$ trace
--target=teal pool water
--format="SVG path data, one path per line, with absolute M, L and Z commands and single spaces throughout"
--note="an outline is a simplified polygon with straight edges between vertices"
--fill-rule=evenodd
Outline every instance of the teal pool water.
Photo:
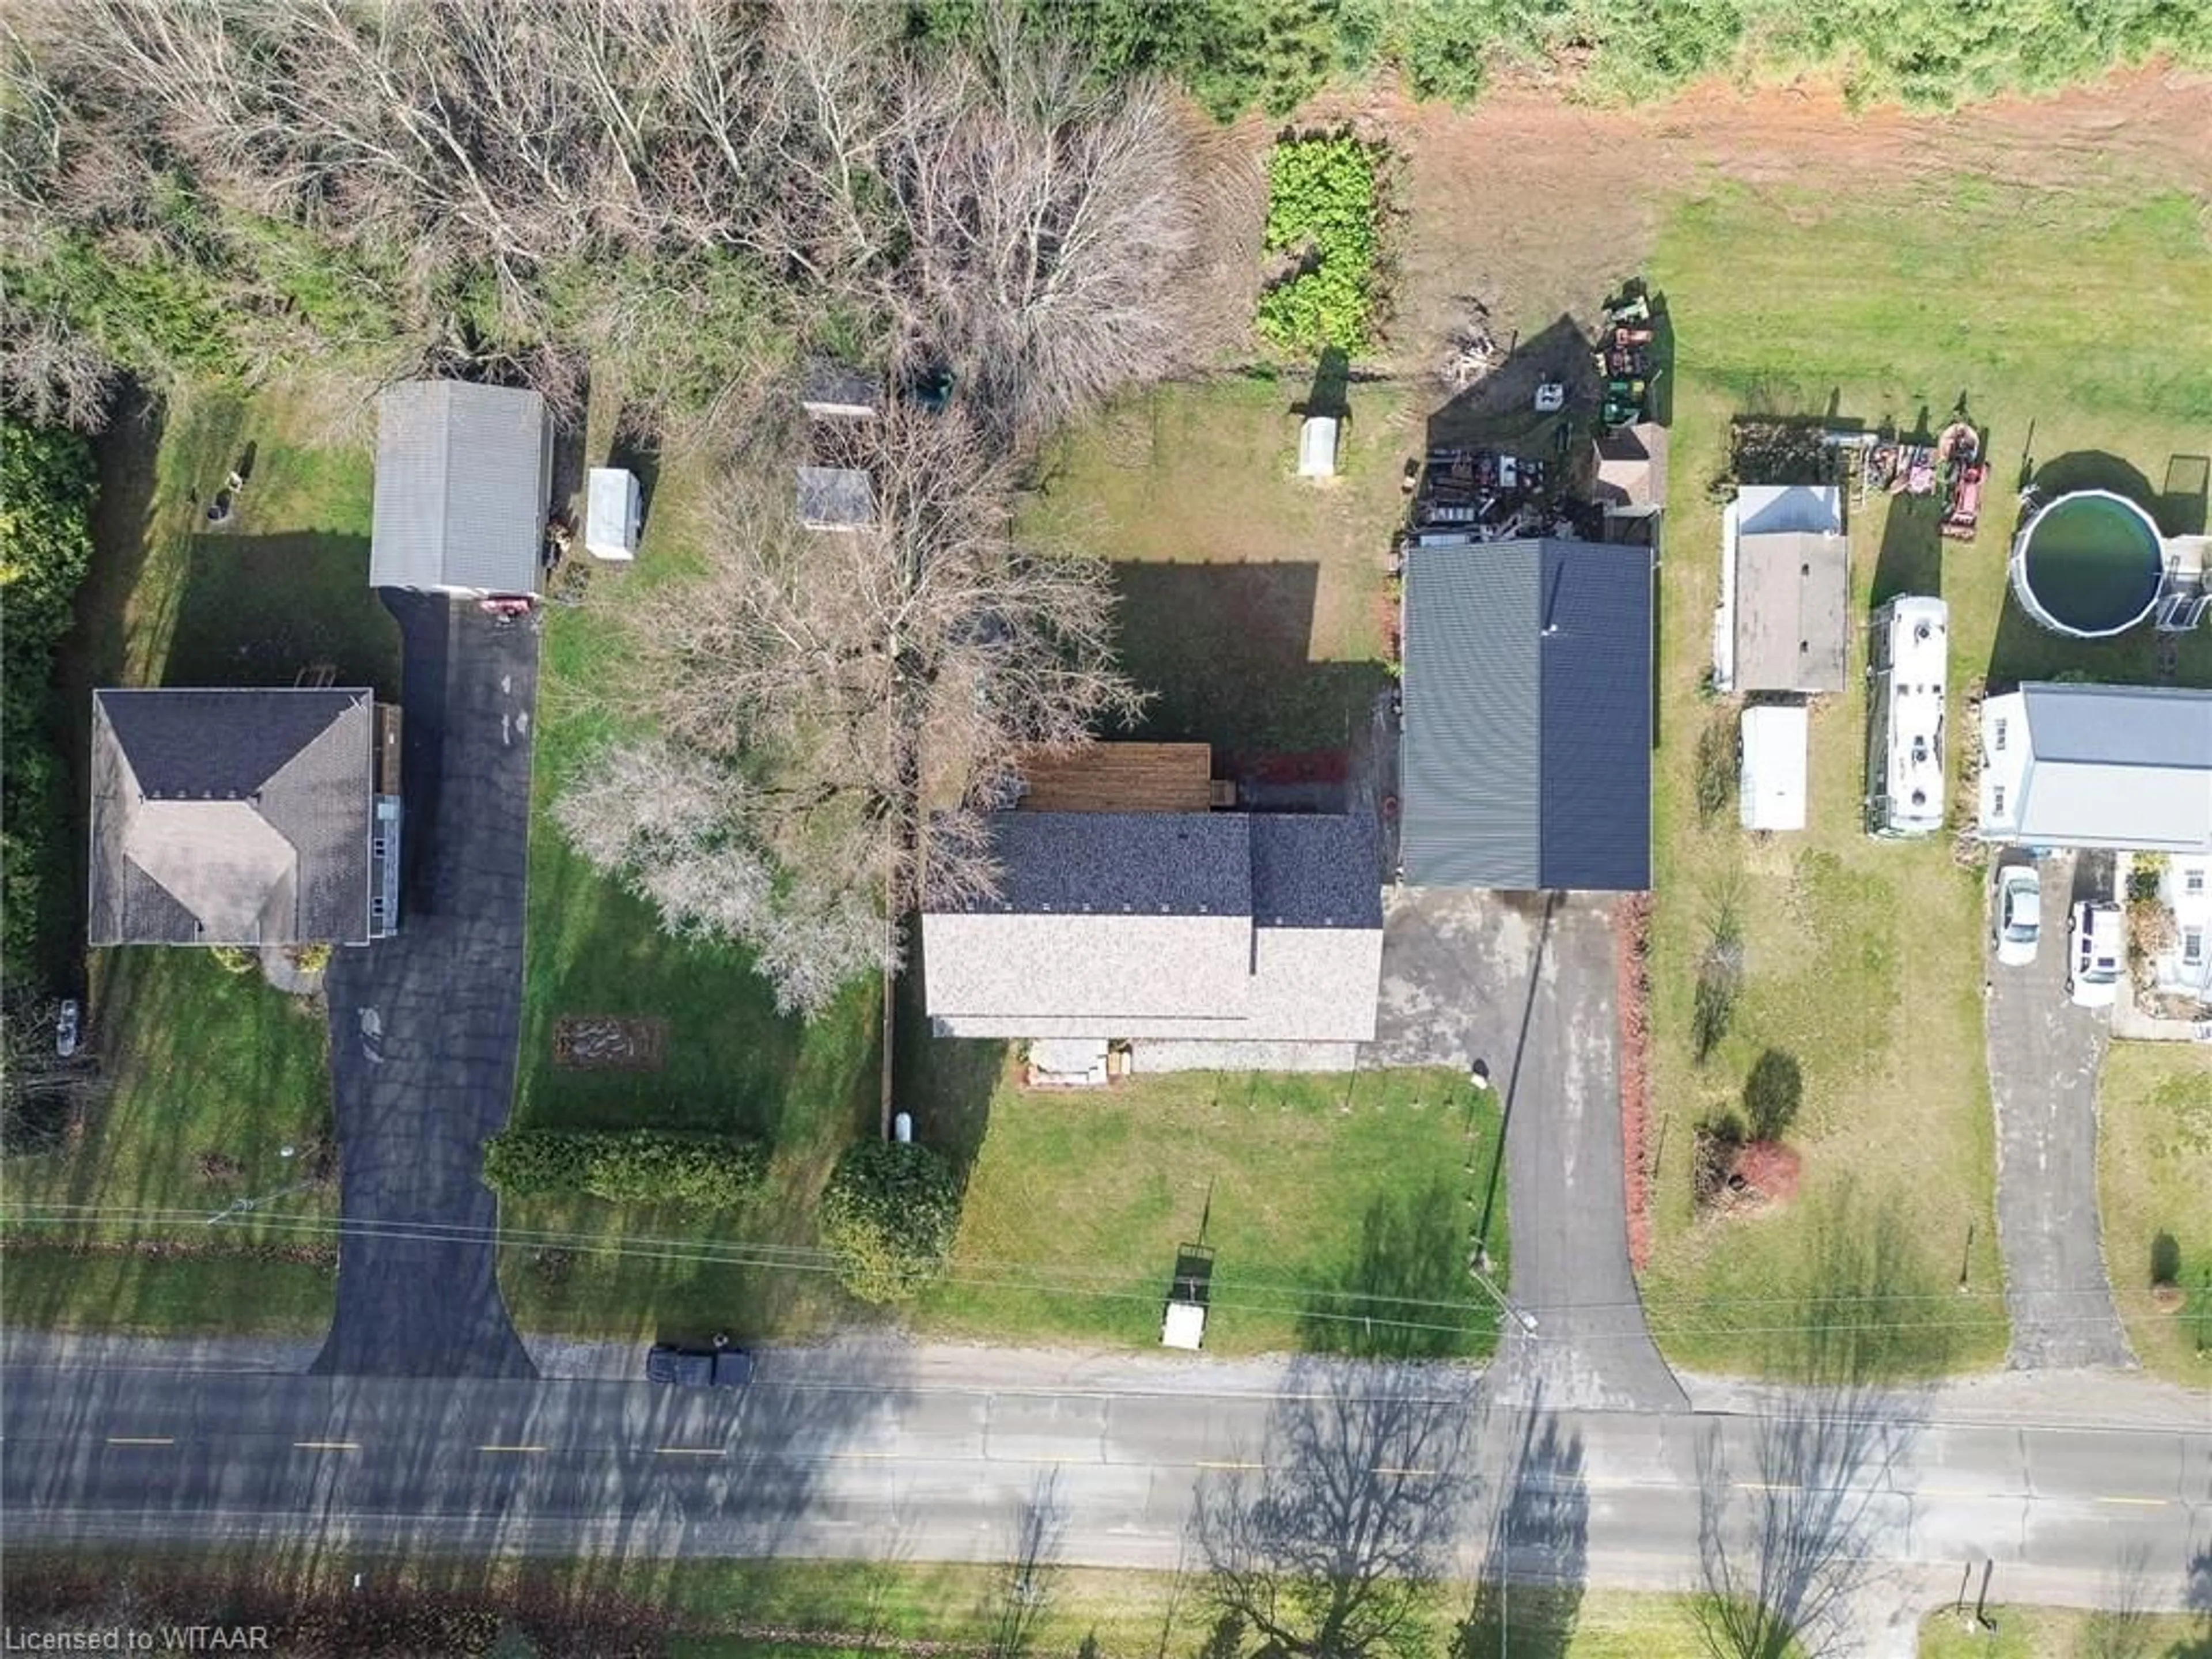
M 2141 620 L 2155 601 L 2162 573 L 2162 552 L 2155 527 L 2141 509 L 2117 495 L 2083 493 L 2062 497 L 2047 507 L 2033 524 L 2024 556 L 2024 581 L 2036 605 L 2066 631 L 2100 635 L 2121 630 Z

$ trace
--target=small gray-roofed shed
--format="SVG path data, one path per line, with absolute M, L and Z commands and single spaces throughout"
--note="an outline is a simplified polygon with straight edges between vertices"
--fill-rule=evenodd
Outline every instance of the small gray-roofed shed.
M 551 432 L 543 398 L 536 392 L 455 381 L 415 381 L 391 386 L 380 398 L 369 578 L 373 586 L 529 596 L 537 592 L 551 484 Z
M 880 378 L 833 358 L 818 356 L 808 360 L 802 385 L 800 400 L 804 412 L 817 418 L 867 419 L 878 415 L 883 392 Z
M 1841 692 L 1846 682 L 1850 632 L 1849 540 L 1840 534 L 1790 531 L 1738 536 L 1735 599 L 1735 687 L 1741 692 Z
M 1405 605 L 1401 860 L 1413 886 L 1641 890 L 1649 885 L 1651 609 L 1650 549 L 1544 539 L 1413 548 L 1407 555 Z
M 812 529 L 854 530 L 871 525 L 876 517 L 872 475 L 864 470 L 832 467 L 803 466 L 797 468 L 797 508 L 801 523 Z
M 88 935 L 92 945 L 364 942 L 369 934 L 368 872 L 374 740 L 374 694 L 365 690 L 105 690 L 94 694 Z

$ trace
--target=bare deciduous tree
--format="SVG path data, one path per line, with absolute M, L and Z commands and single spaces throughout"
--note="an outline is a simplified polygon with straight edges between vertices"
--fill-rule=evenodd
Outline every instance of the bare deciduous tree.
M 586 768 L 556 807 L 571 843 L 599 866 L 623 871 L 678 932 L 742 939 L 793 1006 L 817 1010 L 837 987 L 896 949 L 883 921 L 924 902 L 956 902 L 994 890 L 997 878 L 980 813 L 1000 794 L 1021 750 L 1079 745 L 1100 722 L 1133 717 L 1142 699 L 1112 665 L 1112 596 L 1104 567 L 1091 560 L 1028 556 L 1009 539 L 1007 463 L 960 416 L 890 411 L 848 459 L 872 465 L 875 522 L 851 532 L 805 530 L 790 496 L 748 468 L 731 475 L 698 527 L 706 567 L 696 579 L 666 583 L 627 612 L 638 672 L 611 696 L 630 723 L 661 734 L 656 744 L 617 747 Z

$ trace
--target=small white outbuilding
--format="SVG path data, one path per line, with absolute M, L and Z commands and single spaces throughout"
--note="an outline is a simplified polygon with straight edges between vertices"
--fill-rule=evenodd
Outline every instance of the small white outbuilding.
M 1803 704 L 1758 705 L 1744 709 L 1740 726 L 1741 765 L 1739 792 L 1741 824 L 1746 830 L 1765 831 L 1800 830 L 1806 827 L 1809 730 L 1808 709 Z
M 593 468 L 588 473 L 585 538 L 586 550 L 600 560 L 628 562 L 635 558 L 642 519 L 642 492 L 638 478 L 626 469 Z
M 1299 453 L 1298 476 L 1303 478 L 1328 478 L 1335 477 L 1340 423 L 1334 416 L 1307 416 L 1302 427 Z

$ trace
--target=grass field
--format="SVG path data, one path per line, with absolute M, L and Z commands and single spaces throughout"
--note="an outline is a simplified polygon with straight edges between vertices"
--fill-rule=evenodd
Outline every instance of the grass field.
M 502 1206 L 502 1225 L 568 1235 L 561 1244 L 505 1251 L 501 1271 L 508 1304 L 523 1328 L 616 1337 L 702 1334 L 721 1328 L 758 1335 L 804 1334 L 847 1304 L 829 1274 L 701 1261 L 701 1243 L 740 1255 L 747 1244 L 811 1249 L 814 1202 L 839 1150 L 860 1132 L 874 1132 L 879 1091 L 879 1002 L 873 987 L 855 988 L 825 1018 L 806 1025 L 776 1012 L 770 991 L 737 948 L 680 943 L 660 932 L 653 909 L 572 853 L 545 809 L 579 763 L 621 727 L 622 714 L 599 694 L 623 672 L 624 599 L 696 568 L 685 511 L 700 477 L 678 470 L 659 479 L 636 566 L 595 569 L 593 604 L 548 610 L 541 659 L 516 1127 L 616 1129 L 635 1127 L 749 1133 L 773 1142 L 771 1176 L 761 1196 L 744 1211 L 713 1216 L 595 1201 L 511 1201 Z M 566 1069 L 554 1063 L 554 1024 L 564 1014 L 656 1018 L 666 1024 L 665 1062 L 653 1072 Z
M 1214 1638 L 1219 1619 L 1203 1571 L 1109 1571 L 1039 1564 L 1018 1598 L 1012 1563 L 939 1565 L 900 1561 L 504 1559 L 491 1562 L 422 1553 L 402 1560 L 302 1545 L 298 1553 L 163 1552 L 10 1555 L 10 1565 L 33 1617 L 110 1606 L 115 1585 L 130 1584 L 144 1614 L 168 1620 L 213 1605 L 253 1608 L 256 1616 L 303 1613 L 309 1623 L 342 1604 L 357 1626 L 376 1631 L 467 1630 L 480 1642 L 504 1621 L 535 1639 L 538 1650 L 571 1651 L 588 1631 L 623 1647 L 643 1643 L 677 1659 L 858 1659 L 867 1654 L 1085 1656 L 1085 1659 L 1197 1659 L 1221 1650 Z M 1563 1659 L 1702 1659 L 1692 1602 L 1685 1596 L 1589 1590 L 1571 1599 L 1571 1626 L 1513 1650 Z M 1473 1595 L 1468 1584 L 1436 1584 L 1417 1627 L 1395 1632 L 1390 1650 L 1401 1659 L 1489 1659 L 1457 1639 Z M 355 1573 L 367 1572 L 368 1589 L 350 1588 Z
M 2135 1352 L 2146 1367 L 2172 1380 L 2203 1388 L 2212 1386 L 2212 1052 L 2192 1045 L 2123 1043 L 2112 1048 L 2100 1079 L 2100 1200 L 2107 1266 Z M 2154 1243 L 2162 1234 L 2172 1240 L 2189 1304 L 2180 1315 L 2160 1312 L 2150 1291 Z
M 1400 1071 L 1330 1075 L 1181 1073 L 1132 1078 L 1103 1092 L 1026 1091 L 1005 1077 L 929 1076 L 928 1061 L 972 1062 L 974 1055 L 931 1055 L 902 1082 L 901 1095 L 943 1139 L 974 1146 L 963 1219 L 948 1279 L 920 1304 L 921 1322 L 946 1334 L 1153 1346 L 1178 1245 L 1203 1241 L 1217 1251 L 1206 1348 L 1228 1354 L 1297 1348 L 1437 1356 L 1487 1352 L 1495 1335 L 1495 1310 L 1463 1270 L 1476 1211 L 1468 1195 L 1485 1189 L 1499 1141 L 1494 1100 L 1472 1094 L 1455 1073 Z M 1500 1278 L 1505 1275 L 1505 1206 L 1491 1211 L 1488 1238 Z
M 2212 1620 L 2203 1615 L 2130 1613 L 2001 1605 L 1986 1609 L 1996 1627 L 1993 1633 L 1982 1633 L 1965 1626 L 1950 1608 L 1929 1613 L 1919 1631 L 1921 1659 L 2094 1659 L 2096 1656 L 2129 1656 L 2130 1659 L 2201 1659 L 2212 1650 Z
M 1254 378 L 1152 387 L 1060 438 L 1048 455 L 1042 491 L 1024 509 L 1024 531 L 1048 543 L 1071 545 L 1112 562 L 1121 597 L 1121 647 L 1125 672 L 1158 696 L 1146 714 L 1144 735 L 1161 739 L 1205 740 L 1231 757 L 1340 748 L 1384 687 L 1384 555 L 1401 508 L 1396 467 L 1421 441 L 1402 392 L 1383 386 L 1352 386 L 1336 479 L 1322 484 L 1294 477 L 1303 384 Z
M 1757 1370 L 1767 1364 L 1771 1321 L 1755 1298 L 1792 1283 L 1809 1249 L 1808 1219 L 1844 1188 L 1896 1217 L 1911 1243 L 1887 1291 L 1921 1295 L 1968 1279 L 1970 1299 L 1946 1304 L 1951 1364 L 1993 1363 L 2004 1344 L 1993 1219 L 1994 1162 L 1980 1006 L 1982 900 L 1978 877 L 1956 866 L 1948 836 L 1901 845 L 1873 842 L 1860 829 L 1865 706 L 1856 685 L 1814 715 L 1809 830 L 1759 843 L 1737 830 L 1733 800 L 1705 828 L 1694 805 L 1698 734 L 1723 714 L 1699 698 L 1717 592 L 1720 514 L 1704 486 L 1726 470 L 1727 422 L 1738 411 L 1940 424 L 1964 390 L 1995 461 L 1978 542 L 1940 544 L 1928 516 L 1872 501 L 1852 521 L 1854 612 L 1895 592 L 1939 592 L 1952 607 L 1953 759 L 1973 740 L 1956 714 L 1966 682 L 2085 668 L 2118 678 L 2149 678 L 2148 641 L 2120 647 L 2073 647 L 2026 624 L 2005 603 L 2004 554 L 2030 432 L 2037 468 L 2127 483 L 2155 503 L 2168 454 L 2202 449 L 2212 386 L 2185 367 L 2212 351 L 2212 263 L 2193 204 L 2176 196 L 2106 205 L 1934 176 L 1909 204 L 1725 185 L 1680 205 L 1665 224 L 1651 267 L 1678 330 L 1668 558 L 1662 586 L 1662 747 L 1655 775 L 1655 1102 L 1664 1127 L 1655 1257 L 1644 1288 L 1669 1356 L 1696 1366 Z M 1779 1213 L 1711 1224 L 1692 1220 L 1687 1185 L 1693 1125 L 1739 1103 L 1750 1070 L 1769 1054 L 1796 1068 L 1802 1103 L 1791 1139 L 1805 1155 L 1803 1198 Z M 1731 1031 L 1702 1068 L 1692 1063 L 1690 1030 L 1694 965 L 1724 911 L 1741 926 L 1746 978 Z M 2212 640 L 2198 635 L 2184 655 L 2182 682 L 2212 684 Z M 2157 331 L 2136 325 L 2145 302 L 2166 320 Z
M 10 1224 L 12 1237 L 141 1240 L 139 1250 L 87 1258 L 40 1251 L 14 1255 L 8 1279 L 8 1316 L 27 1322 L 158 1329 L 307 1328 L 327 1318 L 331 1280 L 324 1269 L 247 1252 L 285 1237 L 266 1218 L 311 1218 L 336 1212 L 334 1188 L 293 1189 L 331 1138 L 326 1036 L 321 1008 L 271 991 L 256 975 L 230 975 L 203 952 L 133 947 L 94 953 L 88 966 L 88 1030 L 112 1085 L 64 1152 L 9 1160 L 10 1205 L 50 1214 L 68 1205 L 95 1212 L 68 1229 Z M 290 685 L 301 668 L 327 663 L 342 683 L 397 692 L 398 631 L 367 584 L 371 471 L 367 451 L 325 452 L 293 440 L 300 414 L 283 399 L 183 391 L 156 422 L 125 418 L 103 441 L 94 562 L 58 669 L 72 765 L 83 762 L 91 690 L 102 685 Z M 248 477 L 229 523 L 209 529 L 203 507 L 235 467 Z M 265 1212 L 208 1226 L 205 1218 L 231 1203 L 276 1195 Z M 70 830 L 73 849 L 84 844 L 81 815 Z M 165 1255 L 143 1253 L 147 1240 L 166 1240 Z

